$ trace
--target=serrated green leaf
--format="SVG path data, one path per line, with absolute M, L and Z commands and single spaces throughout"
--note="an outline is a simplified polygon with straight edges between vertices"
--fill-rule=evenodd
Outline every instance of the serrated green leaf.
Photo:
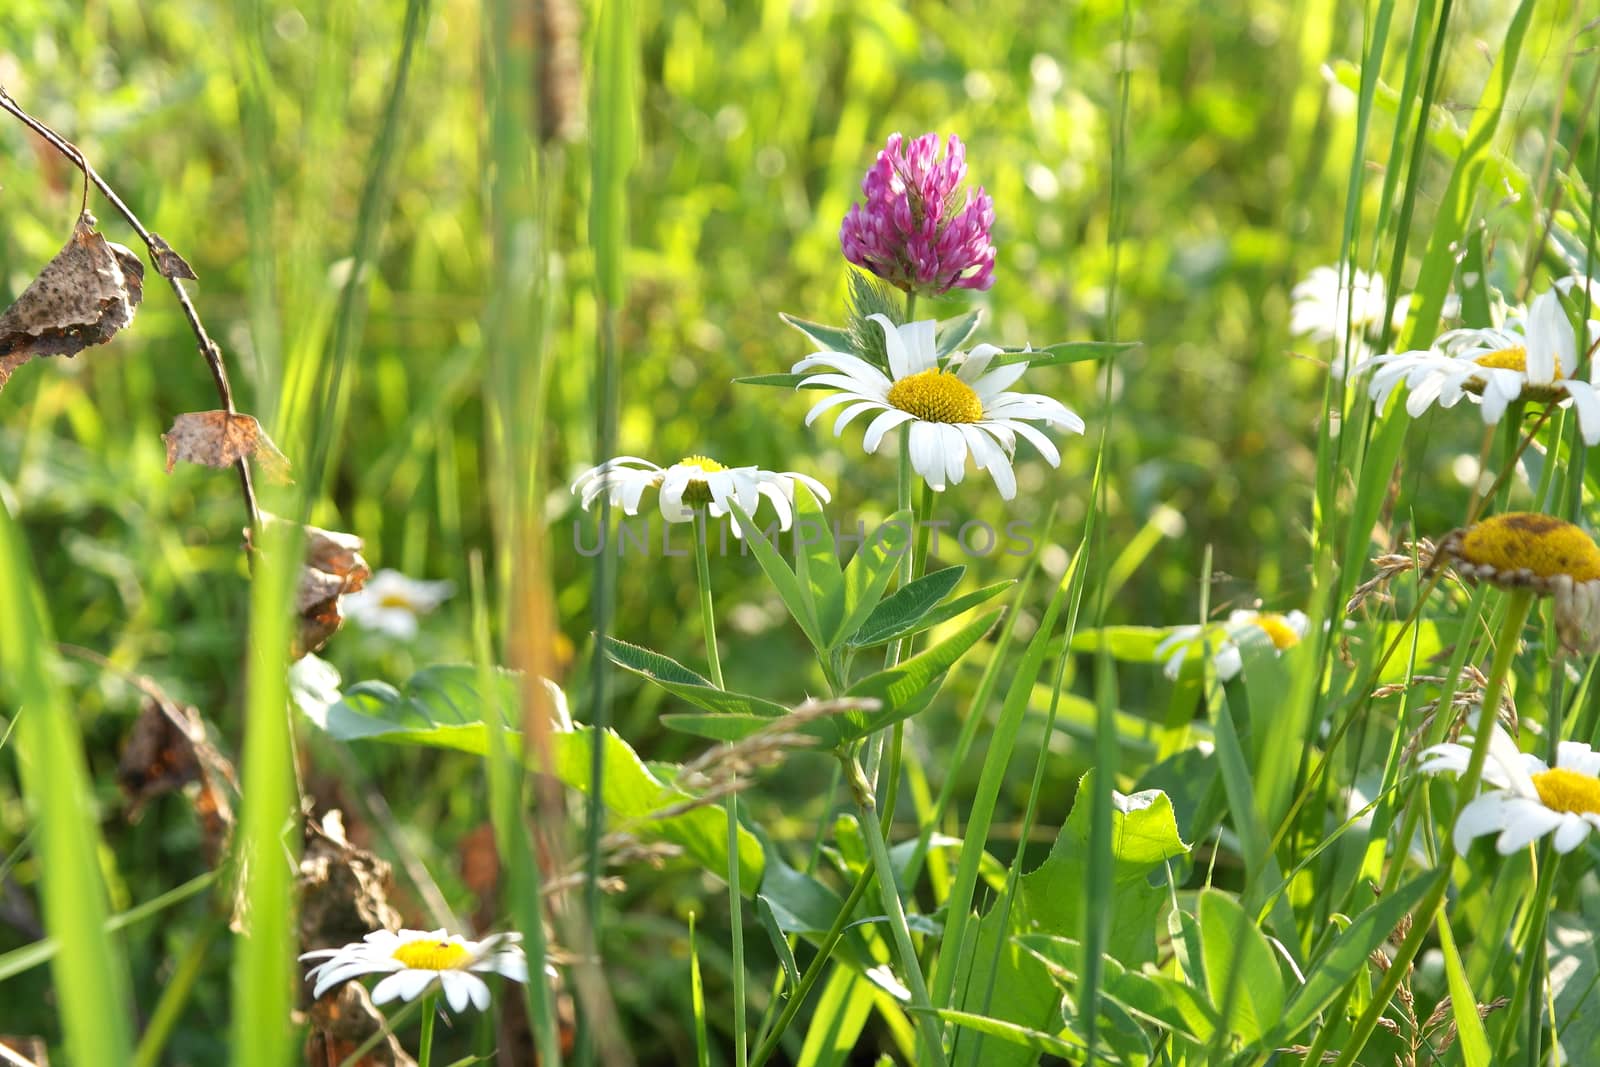
M 894 513 L 869 536 L 851 560 L 843 575 L 839 621 L 831 630 L 824 630 L 829 636 L 828 649 L 836 648 L 851 634 L 857 631 L 878 604 L 887 585 L 910 546 L 913 522 L 910 510 L 903 509 Z
M 885 642 L 913 628 L 941 601 L 951 592 L 965 574 L 966 567 L 958 564 L 920 577 L 881 601 L 847 640 L 852 647 L 866 647 Z
M 848 328 L 820 323 L 786 313 L 780 313 L 780 319 L 788 325 L 797 330 L 819 346 L 819 350 L 854 354 Z
M 609 658 L 623 668 L 639 675 L 696 706 L 722 714 L 751 716 L 767 721 L 787 714 L 789 710 L 782 705 L 759 697 L 719 689 L 710 682 L 671 658 L 615 638 L 606 636 L 603 647 Z
M 796 580 L 807 592 L 815 613 L 819 633 L 828 637 L 829 649 L 837 645 L 836 634 L 843 620 L 846 600 L 844 576 L 839 564 L 832 532 L 818 500 L 802 485 L 796 495 L 793 529 Z
M 816 649 L 824 653 L 827 648 L 818 625 L 815 605 L 811 602 L 809 591 L 800 581 L 762 531 L 737 503 L 730 502 L 730 510 L 763 571 L 767 576 L 792 616 Z
M 940 360 L 959 349 L 974 333 L 981 319 L 981 309 L 973 309 L 965 314 L 939 322 L 937 327 L 936 344 L 936 354 Z
M 1064 365 L 1112 357 L 1130 349 L 1141 347 L 1141 342 L 1066 342 L 1029 350 L 1008 350 L 995 356 L 989 365 L 990 369 L 1024 362 L 1034 367 Z
M 877 730 L 916 714 L 925 708 L 937 693 L 951 667 L 992 628 L 1000 613 L 996 610 L 968 624 L 944 640 L 904 662 L 860 680 L 849 688 L 846 695 L 875 698 L 883 703 L 877 712 L 850 711 L 821 721 L 836 730 L 836 744 L 857 740 Z

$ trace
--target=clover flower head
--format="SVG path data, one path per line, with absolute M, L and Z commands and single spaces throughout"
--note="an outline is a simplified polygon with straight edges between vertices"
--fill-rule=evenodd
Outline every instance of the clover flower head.
M 1278 652 L 1294 647 L 1303 640 L 1308 628 L 1308 619 L 1304 612 L 1296 609 L 1286 613 L 1234 610 L 1221 626 L 1186 625 L 1175 627 L 1154 651 L 1155 660 L 1163 663 L 1163 673 L 1170 679 L 1177 679 L 1189 654 L 1209 639 L 1215 670 L 1220 681 L 1228 682 L 1238 675 L 1243 665 L 1239 642 L 1251 628 L 1263 632 Z
M 951 134 L 941 158 L 938 134 L 927 133 L 906 144 L 900 132 L 892 135 L 861 183 L 866 202 L 852 205 L 841 226 L 840 239 L 845 259 L 909 293 L 940 295 L 954 288 L 986 290 L 992 286 L 995 249 L 990 238 L 994 217 L 992 201 L 982 188 L 960 190 L 966 171 L 965 149 L 959 138 Z
M 1473 838 L 1497 833 L 1496 848 L 1501 855 L 1510 855 L 1552 832 L 1554 849 L 1560 854 L 1572 851 L 1600 826 L 1600 754 L 1586 744 L 1568 741 L 1559 742 L 1554 766 L 1533 755 L 1521 752 L 1512 737 L 1495 723 L 1482 775 L 1483 783 L 1489 787 L 1460 811 L 1453 832 L 1457 852 L 1465 852 Z M 1470 762 L 1474 739 L 1464 737 L 1461 743 L 1443 743 L 1421 752 L 1420 772 L 1464 774 Z
M 1565 648 L 1589 655 L 1600 649 L 1600 549 L 1589 534 L 1572 523 L 1543 513 L 1507 512 L 1447 534 L 1439 543 L 1434 562 L 1449 562 L 1462 577 L 1477 581 L 1486 581 L 1508 590 L 1525 589 L 1553 597 L 1558 635 Z
M 1015 497 L 1016 482 L 1012 464 L 1017 435 L 1026 438 L 1052 466 L 1060 466 L 1060 453 L 1049 437 L 1029 423 L 1036 421 L 1076 434 L 1084 432 L 1084 421 L 1058 401 L 1045 395 L 1005 391 L 1029 368 L 1025 357 L 993 367 L 1001 348 L 983 344 L 966 353 L 954 352 L 944 366 L 939 365 L 933 319 L 897 326 L 881 313 L 870 317 L 884 331 L 889 374 L 854 353 L 819 351 L 793 365 L 793 374 L 808 374 L 797 387 L 824 386 L 842 390 L 815 403 L 806 417 L 807 426 L 832 407 L 848 404 L 833 425 L 837 436 L 851 420 L 868 411 L 880 412 L 866 428 L 863 444 L 866 452 L 874 453 L 890 429 L 908 424 L 911 466 L 935 492 L 963 481 L 969 450 L 978 469 L 988 471 L 1004 499 Z
M 692 455 L 666 468 L 633 456 L 616 457 L 581 473 L 570 486 L 586 511 L 603 492 L 629 516 L 636 515 L 645 489 L 659 487 L 658 502 L 661 513 L 668 523 L 690 523 L 698 511 L 706 510 L 713 519 L 727 515 L 732 502 L 753 517 L 762 498 L 767 499 L 778 514 L 781 529 L 788 530 L 792 521 L 795 484 L 804 485 L 821 504 L 830 501 L 829 491 L 815 479 L 799 473 L 764 471 L 755 466 L 727 467 L 705 455 Z M 742 536 L 741 527 L 734 525 L 735 537 Z
M 453 1011 L 463 1012 L 470 1004 L 480 1010 L 488 1009 L 491 991 L 480 975 L 494 972 L 517 982 L 528 982 L 527 961 L 516 934 L 506 934 L 479 941 L 469 940 L 442 930 L 426 931 L 403 929 L 398 931 L 378 930 L 364 936 L 363 940 L 335 949 L 321 949 L 301 954 L 300 960 L 323 960 L 307 972 L 307 980 L 314 981 L 313 998 L 317 998 L 348 979 L 376 973 L 386 974 L 371 991 L 374 1004 L 383 1004 L 398 997 L 410 1002 L 437 984 Z
M 1405 411 L 1415 419 L 1433 405 L 1449 409 L 1467 395 L 1480 405 L 1485 424 L 1496 425 L 1513 400 L 1575 406 L 1581 434 L 1588 445 L 1600 444 L 1600 392 L 1596 386 L 1600 364 L 1590 360 L 1588 381 L 1574 376 L 1580 360 L 1576 334 L 1557 293 L 1570 285 L 1560 284 L 1535 298 L 1525 313 L 1511 314 L 1501 327 L 1452 330 L 1440 335 L 1431 349 L 1380 355 L 1364 361 L 1356 370 L 1374 370 L 1368 393 L 1380 411 L 1402 382 L 1408 387 Z M 1600 322 L 1588 323 L 1590 343 L 1600 335 Z

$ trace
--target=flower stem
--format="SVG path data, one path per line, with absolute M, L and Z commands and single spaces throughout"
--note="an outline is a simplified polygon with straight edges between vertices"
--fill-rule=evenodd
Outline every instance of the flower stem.
M 1531 590 L 1514 590 L 1509 595 L 1506 615 L 1498 632 L 1496 648 L 1481 707 L 1474 746 L 1466 772 L 1462 775 L 1456 808 L 1457 813 L 1475 796 L 1487 756 L 1489 739 L 1497 723 L 1500 700 L 1533 599 Z M 1414 911 L 1411 931 L 1396 951 L 1390 966 L 1364 1012 L 1354 1025 L 1335 1067 L 1352 1067 L 1420 949 L 1443 902 L 1450 880 L 1447 875 L 1440 878 Z M 1453 832 L 1447 836 L 1436 865 L 1448 871 L 1457 855 Z
M 1534 985 L 1534 978 L 1547 964 L 1545 941 L 1549 901 L 1559 860 L 1548 846 L 1538 849 L 1539 864 L 1535 888 L 1528 904 L 1529 911 L 1523 929 L 1523 962 L 1517 977 L 1513 994 L 1499 1034 L 1494 1063 L 1509 1063 L 1514 1037 L 1521 1024 L 1527 1023 L 1529 1044 L 1525 1051 L 1525 1062 L 1534 1066 L 1541 1062 L 1539 1043 L 1542 1033 L 1542 1019 L 1541 998 Z
M 729 898 L 731 932 L 735 1054 L 737 1067 L 747 1067 L 745 970 L 739 849 L 738 798 L 736 778 L 724 801 L 727 830 L 727 869 L 726 876 Z M 725 688 L 718 650 L 709 570 L 706 511 L 700 509 L 695 516 L 695 554 L 701 613 L 708 666 L 713 684 L 719 689 Z
M 888 848 L 878 820 L 874 793 L 858 763 L 846 756 L 848 763 L 845 770 L 857 802 L 860 825 L 867 844 L 898 960 L 911 996 L 911 1007 L 924 1053 L 913 1057 L 914 1062 L 942 1067 L 946 1064 L 940 1027 L 932 1006 L 900 897 Z
M 436 1006 L 437 993 L 429 992 L 423 997 L 421 1035 L 419 1043 L 418 1063 L 419 1067 L 430 1067 L 435 1021 L 437 1013 Z

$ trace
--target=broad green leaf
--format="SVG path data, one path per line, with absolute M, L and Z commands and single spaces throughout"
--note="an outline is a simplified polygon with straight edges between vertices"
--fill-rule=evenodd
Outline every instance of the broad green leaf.
M 1273 949 L 1255 922 L 1232 895 L 1208 887 L 1200 891 L 1198 914 L 1209 996 L 1227 1027 L 1248 1047 L 1259 1041 L 1279 1019 L 1284 1003 L 1284 990 Z
M 1341 991 L 1366 970 L 1369 955 L 1385 941 L 1446 871 L 1439 869 L 1421 876 L 1379 899 L 1361 913 L 1333 941 L 1329 948 L 1311 964 L 1307 971 L 1305 983 L 1296 991 L 1272 1031 L 1275 1044 L 1287 1044 L 1331 1004 Z
M 843 575 L 841 610 L 837 614 L 838 622 L 830 629 L 822 630 L 829 637 L 828 648 L 835 648 L 858 630 L 878 605 L 886 587 L 910 547 L 913 522 L 910 510 L 901 509 L 892 515 L 870 535 L 854 555 Z
M 927 613 L 950 593 L 965 574 L 966 567 L 959 565 L 948 567 L 916 579 L 881 601 L 847 640 L 852 647 L 867 647 L 882 643 L 916 627 Z
M 816 605 L 811 601 L 809 591 L 790 568 L 762 531 L 737 503 L 730 503 L 730 511 L 741 528 L 745 540 L 755 555 L 759 564 L 792 616 L 818 651 L 825 652 L 828 646 L 823 640 L 817 621 Z
M 694 795 L 658 777 L 617 733 L 609 728 L 601 734 L 604 768 L 602 801 L 612 816 L 612 829 L 629 829 L 679 845 L 691 859 L 714 875 L 727 871 L 727 825 L 720 807 L 700 807 L 665 818 L 658 813 L 694 799 Z M 432 668 L 414 696 L 412 682 L 400 688 L 368 681 L 352 687 L 342 700 L 306 717 L 338 740 L 370 739 L 387 743 L 452 750 L 482 757 L 488 754 L 488 731 L 484 722 L 434 722 L 430 712 L 443 706 L 436 701 L 438 668 Z M 588 794 L 595 729 L 584 726 L 550 734 L 548 752 L 529 751 L 526 756 L 540 771 L 546 770 L 568 787 Z M 760 882 L 763 866 L 762 844 L 750 831 L 741 827 L 739 845 L 741 884 L 749 894 Z M 519 754 L 524 752 L 520 731 L 505 730 L 506 749 Z M 468 706 L 460 690 L 451 688 L 453 714 Z M 509 711 L 517 706 L 513 701 L 500 706 Z M 472 677 L 477 668 L 464 668 Z
M 1180 838 L 1169 797 L 1156 789 L 1125 795 L 1113 792 L 1112 834 L 1113 910 L 1105 952 L 1131 969 L 1155 958 L 1157 919 L 1168 898 L 1168 890 L 1148 884 L 1149 875 L 1171 859 L 1187 854 L 1189 847 Z M 1020 898 L 1028 925 L 1016 928 L 1075 939 L 1081 931 L 1086 903 L 1083 892 L 1090 818 L 1087 773 L 1078 785 L 1078 798 L 1050 853 L 1038 869 L 1021 877 Z
M 780 313 L 779 317 L 785 323 L 803 334 L 818 346 L 819 350 L 854 354 L 850 332 L 847 327 L 833 326 L 816 322 L 786 313 Z
M 1215 1013 L 1201 993 L 1189 985 L 1170 979 L 1159 985 L 1154 976 L 1127 969 L 1113 957 L 1105 956 L 1102 996 L 1146 1023 L 1164 1028 L 1191 1042 L 1204 1043 L 1215 1029 Z M 1017 937 L 1018 944 L 1039 959 L 1068 994 L 1072 992 L 1078 980 L 1082 956 L 1081 944 L 1074 939 L 1050 935 L 1024 934 Z
M 1015 584 L 1014 580 L 1006 579 L 981 588 L 934 607 L 913 623 L 902 629 L 891 631 L 876 637 L 870 641 L 857 642 L 853 640 L 848 642 L 854 649 L 881 645 L 891 641 L 923 632 L 941 624 L 995 597 Z
M 981 319 L 981 310 L 976 308 L 957 317 L 940 321 L 937 328 L 936 345 L 936 354 L 941 361 L 962 346 L 974 333 Z
M 1555 1005 L 1556 1033 L 1567 1064 L 1600 1062 L 1600 960 L 1593 921 L 1586 916 L 1553 910 L 1548 918 L 1547 933 L 1550 985 Z

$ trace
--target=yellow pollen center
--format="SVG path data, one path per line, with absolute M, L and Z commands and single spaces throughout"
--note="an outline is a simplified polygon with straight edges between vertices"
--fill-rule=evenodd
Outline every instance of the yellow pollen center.
M 691 479 L 686 485 L 682 500 L 690 509 L 703 509 L 713 502 L 713 497 L 708 483 L 702 479 Z M 707 473 L 716 473 L 726 469 L 723 465 L 704 455 L 694 454 L 680 460 L 679 466 L 696 468 Z
M 1468 562 L 1508 573 L 1526 569 L 1541 579 L 1565 575 L 1577 583 L 1600 579 L 1600 549 L 1589 535 L 1571 523 L 1541 513 L 1511 512 L 1483 520 L 1467 531 L 1461 540 L 1459 555 Z
M 408 942 L 394 949 L 393 957 L 408 969 L 438 971 L 465 969 L 472 960 L 472 955 L 465 947 L 456 942 L 427 940 Z
M 944 423 L 976 423 L 984 418 L 983 403 L 974 390 L 954 373 L 930 369 L 900 379 L 893 383 L 887 394 L 887 403 L 924 421 Z
M 1574 814 L 1600 814 L 1600 779 L 1569 769 L 1560 767 L 1533 774 L 1531 778 L 1542 803 L 1551 810 Z
M 1481 366 L 1498 369 L 1508 369 L 1526 373 L 1527 369 L 1527 356 L 1525 347 L 1521 346 L 1514 347 L 1493 351 L 1477 357 L 1474 361 Z M 1559 378 L 1564 375 L 1557 359 L 1554 375 Z
M 1298 645 L 1301 639 L 1295 629 L 1283 615 L 1275 613 L 1263 613 L 1258 615 L 1251 621 L 1268 635 L 1276 649 L 1281 651 Z
M 402 594 L 392 593 L 382 597 L 379 601 L 379 606 L 385 608 L 411 609 L 413 605 L 411 600 Z

